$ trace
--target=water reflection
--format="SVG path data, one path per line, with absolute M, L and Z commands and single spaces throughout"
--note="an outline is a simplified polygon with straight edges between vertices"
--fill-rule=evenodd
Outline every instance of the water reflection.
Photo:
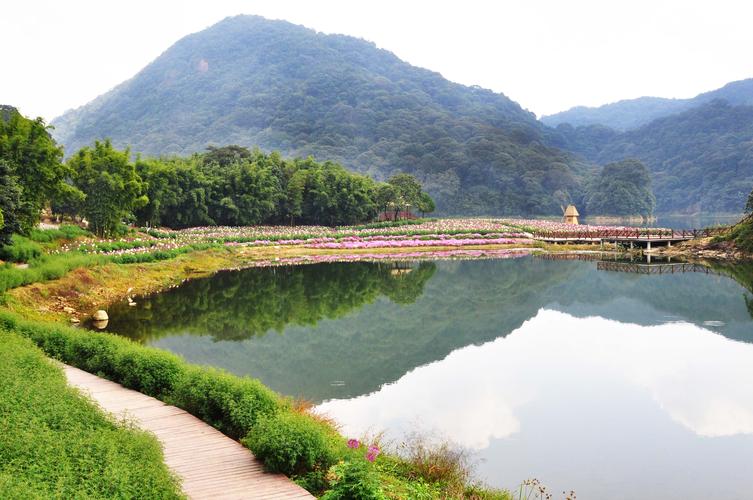
M 753 263 L 714 264 L 711 269 L 680 266 L 661 274 L 631 265 L 616 270 L 580 256 L 560 260 L 526 257 L 514 260 L 452 261 L 396 266 L 383 263 L 343 263 L 241 271 L 190 282 L 167 293 L 137 300 L 138 306 L 111 310 L 111 328 L 148 343 L 179 353 L 192 362 L 220 366 L 235 373 L 252 375 L 281 393 L 305 397 L 340 421 L 348 434 L 389 429 L 396 437 L 413 430 L 435 430 L 480 454 L 480 475 L 496 484 L 509 487 L 530 476 L 540 477 L 556 491 L 577 489 L 579 498 L 744 498 L 753 485 L 753 360 Z
M 411 304 L 422 294 L 424 286 L 437 269 L 433 261 L 412 265 L 400 262 L 384 263 L 357 262 L 344 265 L 317 264 L 301 266 L 270 267 L 218 273 L 210 278 L 189 281 L 179 288 L 137 299 L 140 307 L 132 308 L 126 302 L 111 307 L 109 329 L 137 340 L 149 340 L 176 334 L 210 335 L 214 340 L 243 340 L 272 331 L 280 332 L 290 325 L 313 326 L 323 319 L 339 318 L 383 296 L 396 304 Z
M 580 498 L 689 498 L 714 497 L 715 487 L 727 489 L 733 480 L 732 499 L 745 497 L 740 492 L 753 485 L 748 473 L 753 463 L 753 386 L 745 382 L 753 377 L 753 345 L 737 343 L 703 328 L 684 323 L 643 326 L 592 317 L 581 318 L 544 308 L 509 335 L 482 345 L 459 349 L 438 362 L 419 367 L 376 392 L 347 400 L 332 400 L 319 405 L 318 410 L 335 417 L 348 435 L 358 436 L 367 431 L 387 429 L 396 438 L 415 429 L 432 430 L 478 452 L 485 461 L 482 470 L 487 479 L 503 487 L 535 474 L 545 478 L 555 489 L 576 488 Z M 626 484 L 624 479 L 652 465 L 665 472 L 675 467 L 667 461 L 677 460 L 686 472 L 698 467 L 704 471 L 702 477 L 672 477 L 646 491 L 646 480 Z M 719 451 L 741 460 L 718 467 Z M 539 443 L 538 435 L 550 436 L 551 441 Z M 652 456 L 657 445 L 667 448 Z M 625 431 L 631 440 L 618 438 Z

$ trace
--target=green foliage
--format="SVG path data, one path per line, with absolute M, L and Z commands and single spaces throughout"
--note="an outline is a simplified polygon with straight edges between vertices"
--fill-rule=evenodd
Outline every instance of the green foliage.
M 212 425 L 233 438 L 239 439 L 252 431 L 260 416 L 275 413 L 284 405 L 277 395 L 262 385 L 258 380 L 247 378 L 240 378 L 212 368 L 201 368 L 188 365 L 183 368 L 183 375 L 168 398 L 170 403 L 182 408 Z
M 387 498 L 380 486 L 379 477 L 371 465 L 361 458 L 335 465 L 330 469 L 330 473 L 334 478 L 331 484 L 331 489 L 320 498 L 324 500 L 386 500 Z
M 738 248 L 747 253 L 753 254 L 753 216 L 749 216 L 733 227 L 729 233 L 720 238 L 723 240 L 733 241 Z
M 267 470 L 292 475 L 300 474 L 313 470 L 326 470 L 336 462 L 343 449 L 343 440 L 325 423 L 313 419 L 309 416 L 292 412 L 280 412 L 260 417 L 251 431 L 242 441 L 257 457 L 263 461 Z
M 11 169 L 5 160 L 0 159 L 0 215 L 2 218 L 2 223 L 0 223 L 0 247 L 10 243 L 12 234 L 21 231 L 19 208 L 21 204 L 21 190 L 15 178 L 11 173 Z
M 65 378 L 60 369 L 49 362 L 31 342 L 7 331 L 5 323 L 0 329 L 0 405 L 0 436 L 0 497 L 7 498 L 182 498 L 177 483 L 164 465 L 160 446 L 154 437 L 146 433 L 116 425 L 75 390 L 67 387 Z
M 630 216 L 637 215 L 649 217 L 653 214 L 656 201 L 651 190 L 651 179 L 647 168 L 638 160 L 625 160 L 620 162 L 612 163 L 605 166 L 589 191 L 586 207 L 589 214 Z
M 50 135 L 47 127 L 41 117 L 34 120 L 23 117 L 16 109 L 5 111 L 0 118 L 0 163 L 7 165 L 10 174 L 15 180 L 20 191 L 20 203 L 15 207 L 13 220 L 18 224 L 18 231 L 27 234 L 38 222 L 42 208 L 61 188 L 62 183 L 71 172 L 61 163 L 63 152 Z M 1 207 L 7 219 L 9 212 L 3 207 Z M 0 170 L 0 177 L 4 174 Z
M 207 153 L 186 158 L 137 160 L 136 169 L 145 184 L 149 202 L 135 212 L 140 225 L 162 225 L 177 228 L 200 225 L 246 225 L 291 223 L 338 225 L 359 223 L 373 219 L 377 213 L 378 184 L 366 176 L 352 173 L 332 162 L 318 163 L 310 159 L 283 160 L 278 153 L 265 154 L 258 150 L 250 151 L 239 146 L 226 146 L 222 148 L 211 148 Z M 430 199 L 416 183 L 423 200 Z
M 39 258 L 42 254 L 42 250 L 41 246 L 27 238 L 17 235 L 12 235 L 11 244 L 0 248 L 0 259 L 3 260 L 13 262 L 27 262 Z
M 211 144 L 236 143 L 280 151 L 285 155 L 329 159 L 382 180 L 402 171 L 416 176 L 434 199 L 440 213 L 558 214 L 560 202 L 553 196 L 558 190 L 578 202 L 588 167 L 568 154 L 548 146 L 551 134 L 533 115 L 502 94 L 450 82 L 436 73 L 412 66 L 368 42 L 340 35 L 327 35 L 287 23 L 239 15 L 179 41 L 125 85 L 120 86 L 92 103 L 55 120 L 56 135 L 70 152 L 102 136 L 111 137 L 118 147 L 132 146 L 133 151 L 149 155 L 193 154 Z M 244 150 L 218 148 L 209 158 L 221 166 L 248 161 Z M 322 212 L 316 216 L 326 223 L 333 197 L 314 197 Z M 289 196 L 287 214 L 297 219 L 298 198 Z M 232 214 L 234 208 L 227 200 L 227 211 Z M 319 181 L 309 179 L 310 186 L 317 186 Z
M 147 198 L 142 194 L 143 186 L 134 166 L 129 161 L 129 152 L 115 150 L 109 140 L 103 142 L 95 141 L 94 148 L 85 147 L 80 150 L 68 162 L 68 167 L 72 171 L 75 185 L 86 195 L 82 207 L 82 213 L 89 220 L 90 228 L 99 236 L 112 234 L 125 217 L 134 209 L 147 203 Z

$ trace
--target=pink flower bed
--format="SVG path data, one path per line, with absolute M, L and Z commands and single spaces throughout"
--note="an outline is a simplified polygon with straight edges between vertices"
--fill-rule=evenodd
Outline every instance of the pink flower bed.
M 437 251 L 419 251 L 396 254 L 373 253 L 353 254 L 319 255 L 273 259 L 254 262 L 245 267 L 261 267 L 308 264 L 340 262 L 364 261 L 368 262 L 377 261 L 406 261 L 439 260 L 492 259 L 505 259 L 525 257 L 531 254 L 531 250 L 523 249 L 452 249 Z
M 330 242 L 307 244 L 306 247 L 311 248 L 336 249 L 390 248 L 419 247 L 444 246 L 462 246 L 485 245 L 520 244 L 530 243 L 532 240 L 519 238 L 443 238 L 434 240 L 416 239 L 388 240 L 386 239 L 370 240 L 366 241 L 362 240 L 352 240 L 336 242 Z

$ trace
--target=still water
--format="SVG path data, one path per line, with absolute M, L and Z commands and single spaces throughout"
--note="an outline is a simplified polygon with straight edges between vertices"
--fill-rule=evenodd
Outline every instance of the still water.
M 449 439 L 471 451 L 478 461 L 477 474 L 488 483 L 508 488 L 535 476 L 555 492 L 574 489 L 579 499 L 680 498 L 752 498 L 753 486 L 753 264 L 702 269 L 691 266 L 648 269 L 639 265 L 576 260 L 552 260 L 530 256 L 517 259 L 407 263 L 335 263 L 224 272 L 154 296 L 137 298 L 137 307 L 119 306 L 110 310 L 110 330 L 180 354 L 191 362 L 216 365 L 236 373 L 254 376 L 281 393 L 308 398 L 343 425 L 344 434 L 355 437 L 384 430 L 395 440 L 415 431 Z

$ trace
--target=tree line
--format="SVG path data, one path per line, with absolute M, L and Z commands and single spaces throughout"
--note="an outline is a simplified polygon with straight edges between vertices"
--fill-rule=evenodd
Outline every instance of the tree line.
M 268 154 L 238 146 L 210 147 L 204 152 L 185 157 L 137 158 L 132 161 L 128 150 L 117 150 L 108 139 L 77 150 L 67 161 L 63 161 L 63 149 L 54 142 L 43 119 L 29 120 L 12 107 L 2 107 L 0 114 L 0 245 L 7 243 L 13 233 L 26 234 L 38 224 L 42 210 L 49 207 L 55 215 L 85 218 L 93 232 L 101 236 L 113 234 L 122 223 L 179 228 L 208 225 L 299 224 L 344 225 L 371 221 L 382 212 L 397 214 L 404 210 L 426 213 L 434 211 L 434 203 L 413 175 L 398 173 L 384 183 L 352 172 L 333 162 L 317 162 L 310 158 L 283 159 L 276 151 Z

